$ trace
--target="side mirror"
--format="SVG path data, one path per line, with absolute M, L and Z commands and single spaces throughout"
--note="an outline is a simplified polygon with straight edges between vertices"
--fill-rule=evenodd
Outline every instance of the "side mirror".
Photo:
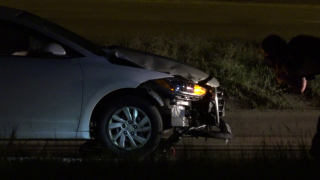
M 66 52 L 64 48 L 60 45 L 56 43 L 50 43 L 46 45 L 42 50 L 44 52 L 48 52 L 53 54 L 54 55 L 61 56 L 65 56 L 66 54 Z

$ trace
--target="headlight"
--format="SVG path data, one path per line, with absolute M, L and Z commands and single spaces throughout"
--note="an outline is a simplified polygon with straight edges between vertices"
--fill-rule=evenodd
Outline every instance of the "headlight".
M 194 85 L 194 93 L 198 95 L 204 95 L 206 93 L 206 89 L 198 85 Z
M 206 94 L 206 89 L 198 85 L 175 78 L 166 78 L 164 79 L 159 79 L 155 80 L 156 83 L 165 88 L 173 92 L 177 92 L 185 94 L 202 96 Z

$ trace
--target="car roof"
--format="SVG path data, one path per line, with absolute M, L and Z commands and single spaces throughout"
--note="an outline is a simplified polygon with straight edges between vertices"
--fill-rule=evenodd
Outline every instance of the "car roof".
M 0 17 L 3 16 L 9 16 L 13 17 L 23 12 L 24 11 L 12 8 L 3 6 L 0 6 Z

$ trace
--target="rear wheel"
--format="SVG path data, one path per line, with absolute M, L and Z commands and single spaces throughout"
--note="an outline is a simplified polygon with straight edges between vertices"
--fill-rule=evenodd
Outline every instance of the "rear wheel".
M 125 156 L 139 157 L 147 155 L 154 151 L 161 139 L 162 133 L 162 120 L 159 112 L 155 106 L 143 98 L 139 97 L 124 97 L 114 100 L 114 104 L 107 106 L 107 110 L 102 120 L 98 122 L 96 130 L 97 132 L 97 138 L 102 144 L 113 152 L 118 155 Z

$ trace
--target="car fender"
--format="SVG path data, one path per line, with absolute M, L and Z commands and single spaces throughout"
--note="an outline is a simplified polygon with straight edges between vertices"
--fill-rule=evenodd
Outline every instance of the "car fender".
M 173 77 L 171 75 L 164 73 L 142 69 L 129 67 L 122 67 L 118 65 L 112 65 L 106 68 L 96 67 L 90 66 L 82 67 L 83 72 L 83 102 L 81 115 L 79 125 L 78 132 L 89 132 L 90 126 L 90 121 L 92 113 L 95 107 L 101 99 L 110 93 L 118 90 L 130 88 L 137 88 L 140 84 L 149 80 L 169 77 Z M 110 79 L 105 79 L 100 76 L 110 76 L 116 73 L 120 75 L 111 79 L 113 80 L 110 83 Z M 103 72 L 100 71 L 103 70 Z

